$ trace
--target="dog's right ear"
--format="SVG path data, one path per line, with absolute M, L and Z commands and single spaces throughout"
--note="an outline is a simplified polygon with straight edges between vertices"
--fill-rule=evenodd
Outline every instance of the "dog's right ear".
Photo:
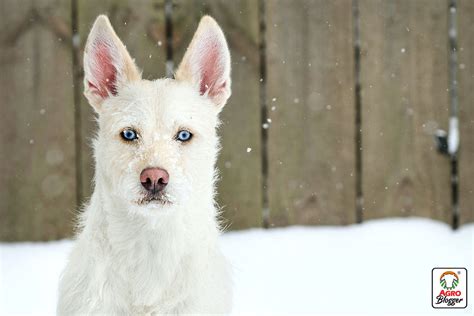
M 114 31 L 108 19 L 105 15 L 100 15 L 96 20 L 89 34 L 85 48 L 84 57 L 84 93 L 90 103 L 98 113 L 100 111 L 101 105 L 105 99 L 118 94 L 120 90 L 127 82 L 141 80 L 141 74 L 125 47 Z

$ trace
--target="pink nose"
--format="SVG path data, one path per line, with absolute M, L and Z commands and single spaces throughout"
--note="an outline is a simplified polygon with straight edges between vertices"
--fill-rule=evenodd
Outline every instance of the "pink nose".
M 142 171 L 140 175 L 140 181 L 143 187 L 148 191 L 154 194 L 161 191 L 165 188 L 168 183 L 169 179 L 169 175 L 167 171 L 163 169 L 159 168 L 147 168 Z

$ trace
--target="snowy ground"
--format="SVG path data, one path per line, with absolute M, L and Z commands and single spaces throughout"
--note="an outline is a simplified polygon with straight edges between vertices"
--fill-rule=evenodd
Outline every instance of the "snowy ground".
M 453 233 L 447 225 L 424 219 L 392 219 L 374 221 L 347 227 L 295 227 L 267 230 L 259 229 L 226 233 L 222 238 L 222 246 L 235 269 L 235 314 L 246 314 L 263 315 L 304 313 L 321 315 L 334 314 L 385 315 L 401 314 L 422 315 L 472 315 L 474 300 L 473 256 L 474 224 L 468 225 Z M 54 314 L 55 308 L 57 280 L 71 245 L 70 240 L 46 243 L 32 243 L 0 244 L 0 315 L 27 314 Z M 437 267 L 458 266 L 466 267 L 470 273 L 468 285 L 471 289 L 466 310 L 434 310 L 431 306 L 431 268 Z

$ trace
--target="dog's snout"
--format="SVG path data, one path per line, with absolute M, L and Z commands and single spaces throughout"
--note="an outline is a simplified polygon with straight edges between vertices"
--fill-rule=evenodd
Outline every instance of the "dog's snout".
M 159 168 L 147 168 L 142 171 L 140 175 L 140 181 L 143 187 L 148 191 L 154 193 L 161 191 L 165 188 L 169 181 L 169 175 L 167 171 L 163 169 Z

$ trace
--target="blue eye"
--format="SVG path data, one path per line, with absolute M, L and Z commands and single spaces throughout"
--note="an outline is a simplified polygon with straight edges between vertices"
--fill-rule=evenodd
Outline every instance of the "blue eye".
M 126 141 L 133 141 L 137 139 L 138 138 L 137 134 L 134 130 L 130 129 L 126 129 L 121 132 L 121 137 Z
M 177 140 L 184 142 L 189 141 L 192 137 L 192 133 L 186 130 L 180 130 L 176 136 Z

